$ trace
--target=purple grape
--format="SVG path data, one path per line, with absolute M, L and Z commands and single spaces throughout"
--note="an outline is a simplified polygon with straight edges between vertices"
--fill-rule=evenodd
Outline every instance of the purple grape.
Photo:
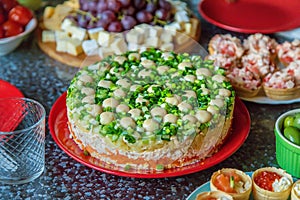
M 116 13 L 120 10 L 121 6 L 121 3 L 119 1 L 115 0 L 110 0 L 107 2 L 108 8 L 108 9 Z
M 85 19 L 88 21 L 92 20 L 92 17 L 90 13 L 85 15 Z
M 157 10 L 156 9 L 155 15 L 157 18 L 161 20 L 166 21 L 170 19 L 170 12 L 169 12 L 166 10 L 161 8 Z
M 124 29 L 122 29 L 122 25 L 120 21 L 114 21 L 110 23 L 107 29 L 109 32 L 120 32 Z
M 97 2 L 95 1 L 88 1 L 87 3 L 88 9 L 88 11 L 91 11 L 89 12 L 93 11 L 97 11 Z
M 80 8 L 82 9 L 80 10 L 87 11 L 89 10 L 89 7 L 88 2 L 83 2 Z
M 150 23 L 152 21 L 153 17 L 154 16 L 150 13 L 144 10 L 141 10 L 143 11 L 139 11 L 136 15 L 136 20 L 137 18 L 138 22 L 143 23 Z
M 135 10 L 134 6 L 131 5 L 125 8 L 122 8 L 121 13 L 124 15 L 128 15 L 133 16 L 135 14 Z
M 152 2 L 147 3 L 145 10 L 148 12 L 153 13 L 157 10 L 157 4 L 151 1 Z
M 77 22 L 80 27 L 85 28 L 86 28 L 86 27 L 88 23 L 88 22 L 85 17 L 86 16 L 80 15 L 79 15 L 77 19 Z
M 137 23 L 136 19 L 134 17 L 130 16 L 123 16 L 122 20 L 121 18 L 121 23 L 123 27 L 124 30 L 128 30 L 134 27 Z
M 106 2 L 102 0 L 100 0 L 97 5 L 97 12 L 100 13 L 108 9 L 106 8 L 108 7 Z
M 128 7 L 130 5 L 131 1 L 132 0 L 119 0 L 119 2 L 120 2 L 122 7 Z
M 107 30 L 108 25 L 107 21 L 103 20 L 101 20 L 101 19 L 96 22 L 96 27 L 101 27 L 106 30 Z
M 135 8 L 139 9 L 139 10 L 144 8 L 146 4 L 146 0 L 133 0 L 133 4 Z
M 170 11 L 172 7 L 171 3 L 165 0 L 160 0 L 158 1 L 160 8 L 162 8 L 169 11 L 169 9 Z
M 107 23 L 109 23 L 113 21 L 117 18 L 114 12 L 110 10 L 105 10 L 107 11 L 102 12 L 100 19 L 105 20 L 103 21 L 107 21 Z

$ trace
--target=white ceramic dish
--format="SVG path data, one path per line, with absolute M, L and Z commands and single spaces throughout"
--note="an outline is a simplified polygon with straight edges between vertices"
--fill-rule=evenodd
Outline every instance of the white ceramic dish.
M 253 97 L 250 98 L 240 97 L 242 100 L 256 103 L 261 104 L 278 105 L 283 104 L 287 104 L 296 103 L 300 102 L 300 98 L 293 99 L 289 100 L 277 100 L 271 99 L 265 96 L 257 96 Z
M 4 38 L 0 39 L 0 56 L 6 55 L 16 49 L 26 37 L 30 33 L 36 28 L 37 24 L 37 19 L 35 18 L 33 18 L 27 25 L 25 28 L 24 32 L 23 32 L 18 35 L 6 38 Z

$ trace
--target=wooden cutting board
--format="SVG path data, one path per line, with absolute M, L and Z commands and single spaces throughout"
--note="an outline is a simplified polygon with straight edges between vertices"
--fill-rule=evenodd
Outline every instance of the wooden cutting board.
M 56 43 L 54 42 L 42 42 L 42 33 L 43 29 L 39 25 L 36 31 L 38 45 L 42 51 L 50 57 L 64 64 L 75 67 L 81 67 L 89 65 L 102 59 L 98 56 L 88 56 L 83 53 L 77 56 L 74 56 L 69 54 L 56 51 Z M 198 42 L 200 38 L 201 32 L 201 26 L 200 22 L 201 21 L 196 18 L 195 19 L 199 22 L 197 27 L 196 28 L 196 36 L 184 43 L 179 46 L 179 45 L 175 46 L 175 50 L 177 53 L 184 52 L 191 53 L 199 51 L 200 44 Z M 188 37 L 190 36 L 185 35 L 184 37 Z M 42 21 L 41 20 L 40 25 L 41 25 Z

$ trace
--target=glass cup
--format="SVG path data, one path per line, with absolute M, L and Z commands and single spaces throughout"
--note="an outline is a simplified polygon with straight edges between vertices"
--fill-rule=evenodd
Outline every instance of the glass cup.
M 44 107 L 37 101 L 26 98 L 0 98 L 0 182 L 7 184 L 21 184 L 29 182 L 40 176 L 44 172 L 45 150 L 45 117 L 46 113 Z

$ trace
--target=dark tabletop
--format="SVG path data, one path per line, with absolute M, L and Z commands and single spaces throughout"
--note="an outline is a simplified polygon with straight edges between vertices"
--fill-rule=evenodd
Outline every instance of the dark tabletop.
M 46 164 L 44 173 L 38 178 L 31 183 L 20 185 L 4 185 L 0 183 L 0 199 L 146 199 L 186 199 L 190 193 L 202 184 L 208 181 L 212 173 L 220 168 L 227 167 L 237 168 L 244 171 L 253 171 L 258 168 L 266 166 L 278 166 L 275 155 L 275 138 L 273 130 L 276 118 L 282 113 L 288 110 L 299 107 L 300 103 L 277 105 L 260 104 L 243 101 L 250 113 L 251 121 L 250 133 L 244 144 L 232 155 L 227 159 L 220 163 L 208 169 L 195 173 L 177 177 L 154 179 L 144 179 L 116 176 L 92 169 L 74 160 L 58 147 L 51 136 L 47 124 L 46 135 Z M 57 99 L 67 88 L 71 79 L 78 70 L 78 68 L 71 67 L 60 63 L 49 57 L 40 50 L 33 33 L 22 45 L 13 52 L 8 55 L 0 57 L 0 78 L 11 83 L 21 90 L 25 96 L 39 101 L 45 106 L 47 113 L 47 120 L 52 106 Z M 195 14 L 201 21 L 201 26 L 202 30 L 199 42 L 204 48 L 207 48 L 208 41 L 215 33 L 230 33 L 240 38 L 245 38 L 247 35 L 227 31 L 219 28 L 209 23 L 202 19 L 197 10 L 198 1 L 191 1 L 189 4 Z M 48 1 L 53 4 L 60 1 Z M 283 38 L 275 38 L 279 40 Z

